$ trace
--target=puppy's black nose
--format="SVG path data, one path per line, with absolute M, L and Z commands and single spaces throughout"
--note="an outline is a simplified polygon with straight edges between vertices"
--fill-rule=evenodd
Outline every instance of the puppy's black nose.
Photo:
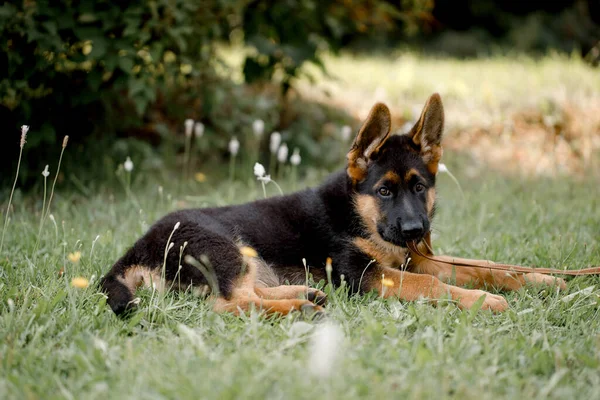
M 422 220 L 413 219 L 415 220 L 403 221 L 401 224 L 401 231 L 402 237 L 406 240 L 413 240 L 420 239 L 424 236 L 425 232 L 425 228 Z

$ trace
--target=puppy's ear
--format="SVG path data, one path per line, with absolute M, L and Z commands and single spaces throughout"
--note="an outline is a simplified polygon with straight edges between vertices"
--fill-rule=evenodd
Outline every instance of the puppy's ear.
M 444 126 L 444 112 L 442 102 L 439 94 L 435 93 L 428 100 L 424 107 L 419 119 L 409 134 L 412 138 L 429 170 L 435 175 L 438 170 L 438 164 L 441 158 L 443 152 L 441 143 Z
M 388 107 L 382 103 L 377 103 L 372 108 L 365 122 L 357 135 L 347 156 L 348 162 L 347 172 L 349 176 L 355 183 L 363 180 L 366 177 L 368 162 L 375 158 L 382 145 L 390 135 L 391 123 L 391 116 Z

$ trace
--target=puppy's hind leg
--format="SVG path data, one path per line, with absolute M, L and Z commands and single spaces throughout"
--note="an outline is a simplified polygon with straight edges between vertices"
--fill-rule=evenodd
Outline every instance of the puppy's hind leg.
M 306 299 L 320 306 L 325 305 L 327 301 L 327 295 L 320 290 L 301 285 L 282 285 L 278 286 L 265 288 L 257 287 L 255 289 L 256 294 L 263 299 L 300 299 L 298 298 Z
M 233 283 L 231 288 L 225 293 L 221 292 L 215 302 L 214 306 L 214 310 L 218 312 L 230 312 L 237 314 L 248 311 L 253 307 L 264 311 L 267 315 L 276 314 L 285 315 L 293 311 L 312 312 L 320 313 L 323 308 L 309 300 L 299 298 L 308 288 L 304 286 L 281 286 L 273 288 L 256 288 L 257 276 L 260 261 L 257 258 L 245 256 L 238 250 L 243 266 L 242 273 Z

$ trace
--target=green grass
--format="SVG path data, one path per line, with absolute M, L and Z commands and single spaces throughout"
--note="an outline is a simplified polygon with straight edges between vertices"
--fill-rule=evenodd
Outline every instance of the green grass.
M 167 170 L 158 176 L 136 166 L 132 179 L 134 198 L 118 187 L 82 181 L 75 192 L 58 191 L 51 208 L 57 225 L 47 219 L 36 250 L 42 193 L 16 194 L 0 262 L 0 399 L 41 398 L 307 398 L 501 398 L 595 398 L 600 390 L 600 277 L 570 278 L 566 292 L 531 287 L 506 295 L 511 308 L 501 315 L 458 310 L 451 302 L 434 307 L 426 301 L 407 303 L 370 296 L 349 298 L 343 291 L 331 292 L 327 320 L 319 324 L 294 316 L 267 319 L 255 313 L 240 318 L 212 313 L 209 303 L 186 293 L 155 294 L 140 290 L 140 310 L 130 321 L 116 318 L 95 286 L 100 277 L 153 222 L 172 209 L 246 202 L 263 197 L 261 185 L 252 178 L 231 184 L 218 178 L 227 172 L 206 170 L 207 183 L 188 182 L 182 187 Z M 439 211 L 434 224 L 434 247 L 437 253 L 537 266 L 579 268 L 600 264 L 600 176 L 593 170 L 576 179 L 565 174 L 556 179 L 502 175 L 473 157 L 470 148 L 460 154 L 447 151 L 443 159 L 461 183 L 465 198 L 446 174 L 438 178 Z M 385 88 L 387 100 L 397 113 L 421 105 L 432 91 L 442 91 L 450 129 L 502 118 L 530 104 L 542 107 L 547 101 L 574 106 L 584 114 L 600 102 L 598 75 L 579 61 L 560 57 L 456 61 L 427 59 L 408 54 L 404 59 L 349 57 L 327 59 L 329 69 L 338 80 L 319 78 L 319 86 L 330 90 L 338 100 L 355 110 L 371 107 L 377 85 Z M 313 337 L 328 324 L 338 326 L 344 337 L 333 349 L 336 355 L 316 354 L 332 362 L 327 376 L 315 376 Z M 301 166 L 305 186 L 322 181 L 324 173 Z M 79 276 L 94 280 L 86 290 L 71 287 L 71 278 Z M 81 251 L 79 263 L 70 262 L 68 254 Z M 591 131 L 597 126 L 585 119 L 580 126 Z M 292 185 L 288 178 L 280 182 L 287 193 Z M 79 171 L 64 171 L 67 182 Z M 276 195 L 276 189 L 269 184 L 269 194 Z M 0 211 L 5 213 L 7 196 Z
M 321 324 L 303 321 L 296 316 L 269 320 L 254 313 L 242 318 L 212 313 L 209 305 L 186 293 L 158 296 L 143 291 L 140 312 L 129 322 L 114 317 L 95 285 L 80 290 L 69 285 L 72 276 L 99 277 L 154 220 L 177 206 L 202 206 L 225 203 L 231 189 L 227 183 L 213 186 L 209 183 L 188 185 L 183 191 L 196 196 L 170 195 L 169 185 L 160 196 L 156 185 L 135 188 L 141 211 L 119 190 L 105 191 L 86 198 L 78 194 L 58 193 L 53 211 L 58 227 L 47 221 L 38 251 L 34 253 L 41 201 L 33 197 L 17 199 L 0 265 L 0 392 L 3 398 L 166 398 L 380 398 L 391 395 L 398 398 L 592 398 L 600 389 L 600 357 L 599 278 L 591 277 L 572 279 L 565 293 L 533 288 L 506 294 L 511 308 L 501 315 L 458 310 L 452 303 L 434 307 L 426 302 L 409 303 L 370 297 L 348 297 L 342 292 L 332 293 L 327 320 L 339 326 L 344 335 L 329 377 L 314 376 L 310 371 L 311 337 Z M 439 178 L 440 208 L 435 227 L 438 252 L 544 266 L 577 268 L 600 263 L 600 199 L 595 178 L 584 181 L 508 179 L 484 169 L 469 179 L 465 172 L 474 168 L 463 158 L 448 156 L 447 162 L 462 183 L 467 199 L 463 201 L 453 182 L 446 175 Z M 262 197 L 259 183 L 247 187 L 239 183 L 233 186 L 235 203 Z M 67 254 L 81 250 L 81 261 L 70 263 Z M 64 265 L 64 277 L 57 274 Z M 92 252 L 92 241 L 99 237 Z

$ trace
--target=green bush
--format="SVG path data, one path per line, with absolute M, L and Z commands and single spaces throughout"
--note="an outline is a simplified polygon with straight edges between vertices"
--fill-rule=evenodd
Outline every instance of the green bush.
M 111 143 L 111 139 L 120 136 L 140 137 L 153 143 L 166 138 L 178 142 L 181 149 L 182 138 L 173 136 L 174 131 L 181 132 L 181 122 L 188 117 L 203 120 L 207 126 L 207 134 L 220 150 L 225 150 L 227 141 L 256 113 L 263 113 L 255 100 L 238 98 L 234 92 L 242 90 L 229 82 L 226 74 L 215 72 L 222 69 L 214 50 L 219 42 L 241 39 L 250 51 L 243 68 L 247 83 L 274 81 L 286 94 L 306 61 L 320 64 L 319 54 L 324 49 L 339 49 L 352 37 L 395 27 L 398 21 L 412 20 L 383 0 L 331 1 L 306 0 L 294 1 L 204 0 L 157 0 L 145 2 L 77 1 L 52 2 L 41 0 L 2 4 L 0 8 L 0 69 L 8 72 L 0 77 L 0 115 L 10 146 L 3 146 L 0 168 L 7 172 L 15 165 L 20 124 L 29 124 L 31 128 L 22 175 L 26 179 L 34 176 L 58 153 L 63 135 L 69 135 L 74 146 L 79 144 L 77 153 L 69 156 L 81 169 L 90 168 L 91 159 L 113 157 L 113 145 L 101 149 L 97 143 Z M 286 102 L 275 92 L 272 98 L 273 129 L 286 129 L 283 118 Z M 6 182 L 11 174 L 3 173 L 0 179 Z M 421 5 L 425 1 L 407 2 Z

